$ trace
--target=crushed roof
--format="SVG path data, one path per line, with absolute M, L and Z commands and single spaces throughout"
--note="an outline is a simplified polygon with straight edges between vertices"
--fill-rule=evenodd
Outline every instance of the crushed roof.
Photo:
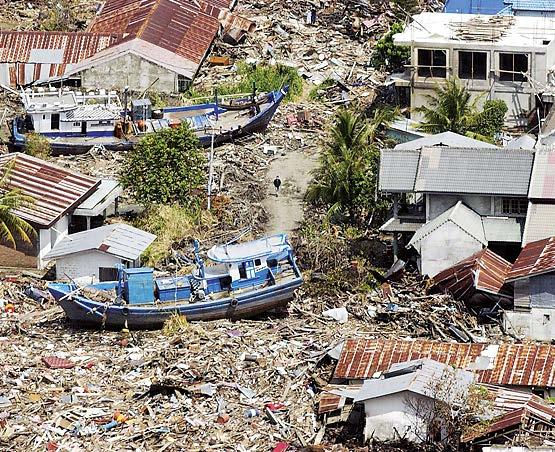
M 422 148 L 419 166 L 414 189 L 418 192 L 463 193 L 472 194 L 527 195 L 534 156 L 532 152 L 525 150 L 489 149 L 475 149 L 437 148 Z
M 133 261 L 137 259 L 155 239 L 155 235 L 149 233 L 123 223 L 117 223 L 103 226 L 66 236 L 61 240 L 45 255 L 45 259 L 55 259 L 73 254 L 87 251 L 96 250 L 104 252 L 129 261 Z
M 393 364 L 418 359 L 427 358 L 462 369 L 476 371 L 476 382 L 501 385 L 555 387 L 555 346 L 544 344 L 516 344 L 504 343 L 496 345 L 480 343 L 451 343 L 422 340 L 368 339 L 349 339 L 345 343 L 334 373 L 334 379 L 340 380 L 349 379 L 360 380 L 370 378 L 377 372 L 386 372 Z
M 442 146 L 462 148 L 474 148 L 478 149 L 489 148 L 498 148 L 495 145 L 468 137 L 449 131 L 448 131 L 398 144 L 394 148 L 394 150 L 418 150 L 425 147 L 436 146 Z
M 418 249 L 418 244 L 427 236 L 448 222 L 452 222 L 483 245 L 487 245 L 487 241 L 485 235 L 481 216 L 465 205 L 460 200 L 455 205 L 434 219 L 424 224 L 421 228 L 417 230 L 407 245 L 412 246 Z
M 453 266 L 439 273 L 432 278 L 432 285 L 431 289 L 449 293 L 455 298 L 461 300 L 471 295 L 476 290 L 499 295 L 504 287 L 506 278 L 512 264 L 501 257 L 489 249 L 486 248 L 459 262 Z
M 555 237 L 549 238 L 529 243 L 525 245 L 514 263 L 508 276 L 508 281 L 513 281 L 555 271 Z
M 386 149 L 381 151 L 381 157 L 379 173 L 379 189 L 388 192 L 402 192 L 413 191 L 420 157 L 420 152 L 417 150 L 396 150 Z
M 6 181 L 5 190 L 17 189 L 23 194 L 33 198 L 33 203 L 14 209 L 14 213 L 19 217 L 34 224 L 49 227 L 71 209 L 75 207 L 91 193 L 101 183 L 97 179 L 71 171 L 35 157 L 21 153 L 13 153 L 0 156 L 0 167 L 10 168 Z
M 525 245 L 532 242 L 555 236 L 555 204 L 532 203 L 532 202 L 528 204 L 527 216 L 523 236 L 522 244 Z
M 529 186 L 528 197 L 532 199 L 555 200 L 555 151 L 551 150 L 538 150 L 536 152 Z

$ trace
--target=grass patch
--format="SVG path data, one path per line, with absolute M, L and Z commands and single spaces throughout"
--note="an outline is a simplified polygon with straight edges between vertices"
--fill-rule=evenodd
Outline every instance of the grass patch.
M 251 65 L 244 62 L 237 62 L 237 74 L 241 80 L 235 83 L 222 83 L 217 86 L 219 96 L 252 92 L 254 82 L 257 92 L 267 92 L 279 89 L 285 85 L 289 85 L 289 91 L 284 101 L 289 101 L 293 100 L 303 93 L 303 80 L 296 68 L 280 64 L 271 66 L 266 64 Z M 196 97 L 213 97 L 214 91 L 207 88 L 192 87 L 182 96 L 186 100 L 190 100 Z M 198 102 L 203 103 L 208 100 L 202 99 Z

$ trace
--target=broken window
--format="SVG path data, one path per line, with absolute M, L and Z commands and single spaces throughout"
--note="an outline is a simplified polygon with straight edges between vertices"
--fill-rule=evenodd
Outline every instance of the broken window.
M 524 73 L 528 73 L 528 55 L 519 53 L 499 53 L 499 72 L 500 70 L 499 79 L 502 81 L 525 81 L 526 79 Z
M 436 50 L 418 49 L 418 76 L 423 77 L 431 77 L 444 78 L 446 77 L 447 55 L 447 50 Z
M 468 79 L 485 80 L 487 76 L 487 54 L 484 52 L 474 52 L 458 51 L 459 59 L 459 65 L 458 74 L 460 79 Z
M 527 212 L 528 202 L 526 198 L 504 198 L 502 201 L 502 213 L 510 215 L 525 215 Z

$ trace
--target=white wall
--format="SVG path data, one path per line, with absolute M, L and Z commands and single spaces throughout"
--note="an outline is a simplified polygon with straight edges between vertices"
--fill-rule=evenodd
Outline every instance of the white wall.
M 506 330 L 518 336 L 523 336 L 533 340 L 551 342 L 555 337 L 555 309 L 549 309 L 531 308 L 530 312 L 505 311 L 503 315 L 503 323 Z
M 452 266 L 456 263 L 482 249 L 482 244 L 449 220 L 422 240 L 420 248 L 421 266 L 421 273 L 432 277 L 443 270 Z
M 65 215 L 58 220 L 50 229 L 39 229 L 39 241 L 38 268 L 43 270 L 49 261 L 44 259 L 44 255 L 49 252 L 52 248 L 60 239 L 68 234 L 69 222 L 69 216 Z
M 382 441 L 389 440 L 398 439 L 399 435 L 415 442 L 422 442 L 426 432 L 425 424 L 417 415 L 414 404 L 418 406 L 430 403 L 430 399 L 417 394 L 406 392 L 393 394 L 369 400 L 364 402 L 366 419 L 365 422 L 364 434 L 365 440 L 371 438 Z
M 99 267 L 113 268 L 122 261 L 118 258 L 109 254 L 98 251 L 88 251 L 90 252 L 79 253 L 63 257 L 56 260 L 56 278 L 59 280 L 75 279 L 85 277 L 94 277 L 97 282 L 99 279 Z

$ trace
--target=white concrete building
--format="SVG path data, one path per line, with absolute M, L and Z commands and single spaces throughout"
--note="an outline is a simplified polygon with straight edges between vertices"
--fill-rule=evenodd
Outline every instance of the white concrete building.
M 399 90 L 407 90 L 410 98 L 411 119 L 421 120 L 413 108 L 429 104 L 428 95 L 432 95 L 435 88 L 448 78 L 457 77 L 461 80 L 474 97 L 479 96 L 481 102 L 488 99 L 503 99 L 508 107 L 506 122 L 510 125 L 527 125 L 538 107 L 540 115 L 545 116 L 547 108 L 539 101 L 552 75 L 555 62 L 555 17 L 499 16 L 487 16 L 468 14 L 422 13 L 414 16 L 410 25 L 402 32 L 394 36 L 395 45 L 411 47 L 411 65 L 403 76 L 397 79 L 396 85 Z M 544 102 L 553 103 L 551 97 Z
M 140 256 L 154 240 L 156 236 L 123 223 L 116 223 L 65 236 L 45 255 L 45 259 L 56 261 L 56 279 L 61 280 L 76 280 L 82 278 L 88 278 L 88 282 L 112 281 L 117 279 L 117 266 L 122 265 L 128 268 L 140 266 Z

